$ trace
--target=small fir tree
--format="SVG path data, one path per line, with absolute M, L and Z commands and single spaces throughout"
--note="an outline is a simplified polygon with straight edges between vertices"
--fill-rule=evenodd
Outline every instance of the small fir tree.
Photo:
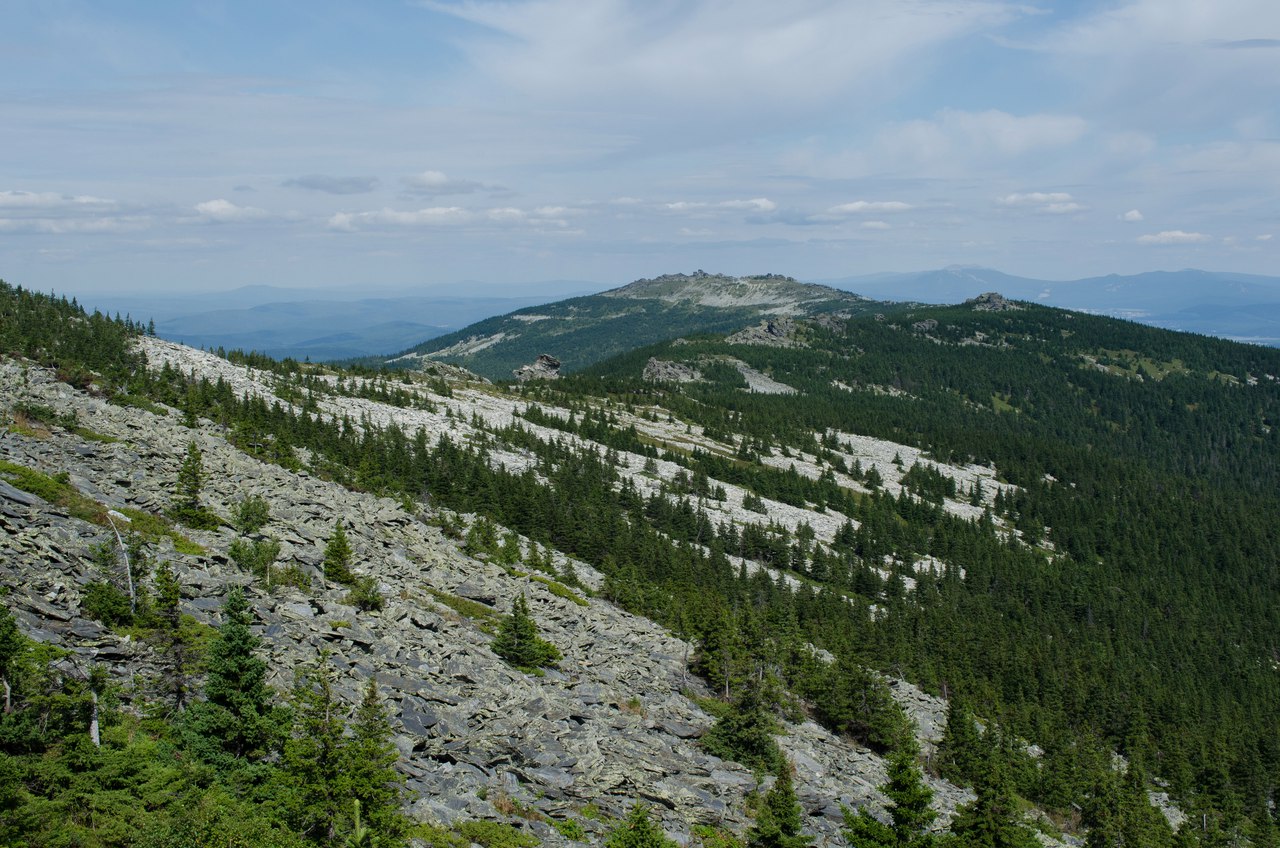
M 157 568 L 154 579 L 155 589 L 155 615 L 160 643 L 166 659 L 166 664 L 163 674 L 163 685 L 166 692 L 172 699 L 174 711 L 182 711 L 186 702 L 189 647 L 182 631 L 180 605 L 180 586 L 168 561 L 162 561 Z
M 778 774 L 774 784 L 766 795 L 756 821 L 747 834 L 748 848 L 804 848 L 813 838 L 801 834 L 802 812 L 794 789 L 790 763 L 784 763 Z
M 554 645 L 538 636 L 536 624 L 530 615 L 526 598 L 523 594 L 515 598 L 511 614 L 504 619 L 491 646 L 498 655 L 517 668 L 527 671 L 548 667 L 554 668 L 561 656 L 560 652 Z
M 949 701 L 946 728 L 938 748 L 937 759 L 940 774 L 960 786 L 971 786 L 981 771 L 985 755 L 983 743 L 971 713 L 960 698 L 954 697 Z
M 205 478 L 202 454 L 194 440 L 188 443 L 185 457 L 179 469 L 172 512 L 175 519 L 189 526 L 200 528 L 208 524 L 208 516 L 201 503 L 201 493 Z
M 324 552 L 324 575 L 326 579 L 349 586 L 353 581 L 354 577 L 350 569 L 353 557 L 353 553 L 342 522 L 338 520 L 335 524 L 333 533 L 327 543 Z
M 191 705 L 184 714 L 183 733 L 189 747 L 201 758 L 223 768 L 234 767 L 238 762 L 260 758 L 268 752 L 277 736 L 279 718 L 271 704 L 271 692 L 265 683 L 267 663 L 257 655 L 261 640 L 250 631 L 250 609 L 241 589 L 233 588 L 223 605 L 223 619 L 218 635 L 208 648 L 205 700 Z
M 606 848 L 678 848 L 678 843 L 666 838 L 661 828 L 653 822 L 649 815 L 648 806 L 638 803 L 633 806 L 626 819 L 619 823 L 609 834 L 604 844 Z
M 892 824 L 885 824 L 863 809 L 855 813 L 845 807 L 843 834 L 850 845 L 859 848 L 933 848 L 938 842 L 927 830 L 937 816 L 930 806 L 932 793 L 923 782 L 922 775 L 912 755 L 897 752 L 890 760 L 888 781 L 880 789 L 890 800 L 888 809 Z
M 753 682 L 743 686 L 737 698 L 702 738 L 702 747 L 709 753 L 723 759 L 736 761 L 758 771 L 778 772 L 785 769 L 785 759 L 772 735 L 780 730 L 766 710 L 757 685 Z

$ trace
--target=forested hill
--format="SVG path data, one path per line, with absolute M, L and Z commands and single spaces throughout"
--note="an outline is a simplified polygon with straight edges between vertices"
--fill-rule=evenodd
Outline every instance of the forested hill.
M 802 467 L 810 455 L 835 479 L 852 433 L 912 444 L 934 462 L 990 464 L 1016 489 L 1000 494 L 988 515 L 1016 532 L 1022 545 L 992 548 L 963 538 L 942 516 L 922 517 L 909 503 L 861 502 L 847 551 L 864 561 L 912 562 L 935 556 L 963 570 L 963 578 L 920 582 L 881 619 L 851 634 L 860 656 L 929 687 L 966 698 L 1054 752 L 1099 737 L 1186 795 L 1199 795 L 1211 806 L 1259 810 L 1273 801 L 1280 763 L 1280 486 L 1280 351 L 1146 327 L 1126 322 L 988 298 L 957 307 L 919 308 L 892 318 L 857 317 L 839 327 L 805 326 L 792 347 L 700 341 L 652 346 L 609 361 L 545 390 L 548 398 L 610 396 L 660 404 L 676 417 L 737 444 L 733 460 L 695 451 L 695 468 L 717 479 L 750 479 L 761 455 Z M 956 486 L 907 458 L 915 493 L 940 498 Z M 797 495 L 781 478 L 765 495 L 822 504 L 821 489 Z M 746 390 L 752 373 L 766 374 L 775 385 L 770 393 Z M 829 563 L 811 560 L 800 567 L 821 577 L 832 572 Z M 644 373 L 677 375 L 682 382 L 648 383 Z
M 542 353 L 559 358 L 566 374 L 640 345 L 691 334 L 732 332 L 767 315 L 810 315 L 826 312 L 856 314 L 873 309 L 883 311 L 887 305 L 828 287 L 803 283 L 778 275 L 737 278 L 699 272 L 641 280 L 603 293 L 520 310 L 481 321 L 456 332 L 433 339 L 387 360 L 393 367 L 417 367 L 425 357 L 457 364 L 493 380 L 508 381 L 515 369 L 533 362 Z
M 148 337 L 141 327 L 0 284 L 0 575 L 10 590 L 0 605 L 0 843 L 103 846 L 423 844 L 665 846 L 662 828 L 691 845 L 1132 846 L 1276 846 L 1280 750 L 1280 352 L 984 297 L 961 306 L 757 315 L 731 333 L 652 345 L 556 380 L 508 388 L 471 381 L 462 371 L 371 373 L 236 353 L 224 358 Z M 667 303 L 696 290 L 697 276 L 642 287 Z

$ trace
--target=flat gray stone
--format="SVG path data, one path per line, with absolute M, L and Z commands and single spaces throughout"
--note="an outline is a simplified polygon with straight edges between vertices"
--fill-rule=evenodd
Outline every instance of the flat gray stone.
M 43 499 L 35 495 L 15 487 L 7 482 L 0 480 L 0 496 L 8 500 L 28 506 L 37 506 L 46 503 Z

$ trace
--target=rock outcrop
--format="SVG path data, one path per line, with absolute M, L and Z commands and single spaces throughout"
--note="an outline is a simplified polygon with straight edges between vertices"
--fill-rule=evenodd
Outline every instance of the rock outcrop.
M 689 365 L 668 360 L 662 360 L 652 356 L 645 365 L 642 376 L 646 381 L 655 382 L 692 382 L 701 380 L 703 376 L 700 371 Z
M 776 347 L 800 347 L 803 343 L 795 336 L 798 326 L 795 320 L 788 317 L 781 316 L 762 321 L 759 325 L 746 328 L 727 337 L 725 341 L 730 344 L 758 345 Z
M 965 302 L 971 306 L 974 311 L 985 311 L 992 312 L 1021 310 L 1016 303 L 1006 300 L 1001 294 L 994 292 L 986 292 Z
M 560 378 L 559 370 L 561 366 L 560 360 L 548 354 L 540 354 L 534 362 L 515 370 L 513 374 L 519 383 L 523 383 L 535 380 L 551 380 Z

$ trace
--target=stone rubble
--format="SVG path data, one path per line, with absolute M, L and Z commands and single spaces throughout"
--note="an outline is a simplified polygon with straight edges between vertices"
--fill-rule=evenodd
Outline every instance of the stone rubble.
M 46 370 L 0 360 L 0 416 L 21 399 L 76 413 L 82 426 L 119 440 L 105 444 L 60 431 L 43 440 L 11 432 L 0 434 L 0 458 L 52 475 L 65 472 L 80 491 L 113 509 L 164 513 L 188 440 L 198 443 L 210 474 L 202 496 L 207 506 L 225 517 L 242 498 L 261 495 L 270 505 L 271 521 L 261 533 L 281 540 L 280 567 L 296 566 L 311 576 L 313 592 L 276 587 L 270 594 L 225 555 L 235 531 L 182 531 L 208 553 L 183 556 L 164 538 L 152 553 L 171 562 L 182 584 L 184 611 L 212 625 L 228 586 L 241 585 L 249 592 L 277 690 L 288 691 L 294 669 L 328 651 L 342 698 L 353 705 L 371 675 L 390 705 L 413 815 L 447 824 L 466 818 L 502 819 L 503 798 L 551 819 L 572 815 L 591 802 L 609 816 L 621 816 L 635 798 L 651 803 L 668 831 L 685 839 L 694 823 L 723 825 L 740 832 L 749 826 L 744 797 L 758 785 L 750 771 L 701 752 L 696 740 L 713 721 L 687 694 L 709 694 L 685 669 L 694 649 L 658 626 L 593 598 L 585 608 L 551 593 L 543 584 L 466 555 L 421 513 L 409 514 L 400 504 L 257 461 L 229 445 L 211 421 L 187 430 L 175 410 L 166 416 L 115 406 L 56 382 Z M 80 663 L 104 663 L 118 679 L 143 681 L 156 676 L 158 659 L 148 647 L 79 617 L 83 588 L 98 576 L 87 552 L 110 533 L 7 483 L 0 491 L 0 577 L 15 590 L 9 601 L 28 635 L 71 649 Z M 839 806 L 884 808 L 874 788 L 885 779 L 881 759 L 808 722 L 789 726 L 778 741 L 797 767 L 797 788 L 817 845 L 841 845 Z M 533 677 L 510 668 L 493 654 L 483 627 L 436 600 L 435 592 L 465 597 L 501 613 L 523 592 L 544 635 L 565 653 L 560 669 Z M 337 520 L 346 522 L 358 573 L 375 577 L 387 602 L 384 611 L 366 614 L 345 602 L 346 590 L 321 579 L 323 547 Z M 894 690 L 921 724 L 925 740 L 937 737 L 936 701 L 901 684 Z M 972 797 L 962 789 L 930 780 L 944 815 Z M 543 821 L 515 818 L 549 846 L 569 843 Z M 604 825 L 582 817 L 592 841 L 599 841 Z M 147 695 L 145 684 L 125 694 L 127 704 Z M 575 564 L 587 584 L 599 582 L 584 563 Z

